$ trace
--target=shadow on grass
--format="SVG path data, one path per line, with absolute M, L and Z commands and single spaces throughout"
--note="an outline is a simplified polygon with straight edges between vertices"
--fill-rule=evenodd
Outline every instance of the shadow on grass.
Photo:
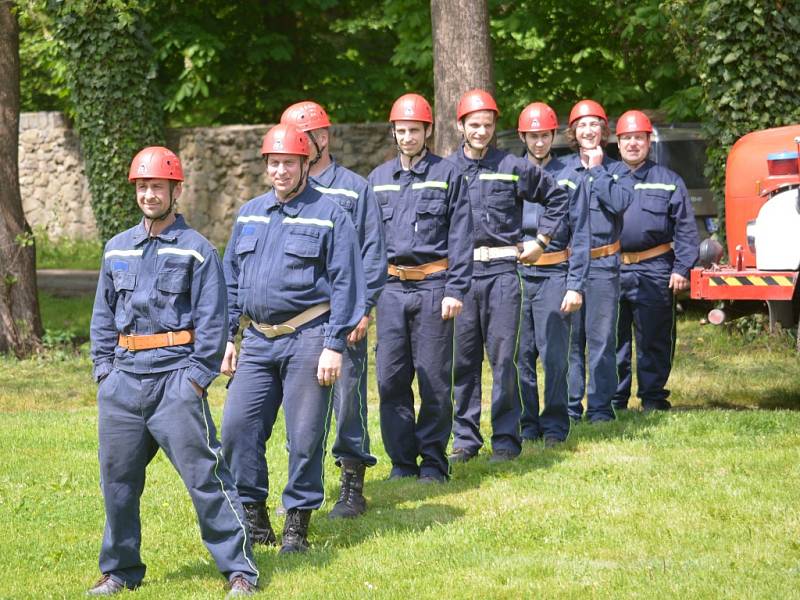
M 274 573 L 322 567 L 334 560 L 340 550 L 356 546 L 370 539 L 396 534 L 418 534 L 430 528 L 449 524 L 465 514 L 465 510 L 445 504 L 430 503 L 408 508 L 381 509 L 377 503 L 370 506 L 368 513 L 359 519 L 343 520 L 328 520 L 326 512 L 314 511 L 309 528 L 309 540 L 312 548 L 306 553 L 286 556 L 278 555 L 278 548 L 255 546 L 256 565 L 260 573 L 259 588 L 267 588 Z M 189 579 L 206 577 L 215 572 L 213 565 L 197 561 L 165 575 L 165 579 Z M 283 521 L 273 519 L 272 524 L 278 534 Z M 417 486 L 422 484 L 412 483 Z

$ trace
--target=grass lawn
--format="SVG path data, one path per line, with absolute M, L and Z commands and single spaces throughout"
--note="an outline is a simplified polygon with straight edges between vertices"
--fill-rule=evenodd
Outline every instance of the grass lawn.
M 800 364 L 790 337 L 741 336 L 698 324 L 698 313 L 681 318 L 676 363 L 670 385 L 675 410 L 668 414 L 621 413 L 616 423 L 575 426 L 564 448 L 545 451 L 541 445 L 526 445 L 520 460 L 501 465 L 489 465 L 486 454 L 455 468 L 450 484 L 424 487 L 413 481 L 386 482 L 390 465 L 381 445 L 374 377 L 370 382 L 370 429 L 379 464 L 367 472 L 368 515 L 346 523 L 325 518 L 337 489 L 337 472 L 331 460 L 326 461 L 326 489 L 331 499 L 311 520 L 312 550 L 304 556 L 278 557 L 276 549 L 256 548 L 264 597 L 313 598 L 800 598 Z M 0 512 L 6 525 L 0 531 L 0 598 L 79 597 L 98 575 L 97 558 L 104 518 L 97 471 L 95 391 L 85 347 L 77 352 L 55 346 L 43 357 L 20 362 L 0 357 L 0 407 L 5 433 L 0 442 L 6 464 L 0 473 Z M 152 463 L 142 503 L 144 560 L 149 565 L 145 584 L 132 598 L 221 598 L 225 584 L 202 545 L 187 492 L 161 452 Z M 61 301 L 45 300 L 43 310 L 48 330 L 83 337 L 91 299 L 63 308 Z M 272 509 L 287 477 L 282 418 L 268 447 L 273 489 Z M 217 421 L 224 401 L 224 381 L 221 377 L 210 390 L 210 401 Z M 484 435 L 489 436 L 486 405 Z

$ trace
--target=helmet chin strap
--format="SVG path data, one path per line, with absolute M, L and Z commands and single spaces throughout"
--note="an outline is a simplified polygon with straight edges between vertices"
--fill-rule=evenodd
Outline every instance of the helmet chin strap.
M 309 164 L 308 168 L 301 167 L 301 174 L 297 184 L 286 196 L 286 201 L 290 200 L 298 191 L 305 182 L 312 163 Z M 305 164 L 307 159 L 303 159 L 303 163 Z
M 162 214 L 156 217 L 147 217 L 145 220 L 149 222 L 149 226 L 147 230 L 148 237 L 150 237 L 155 222 L 164 220 L 171 214 L 172 214 L 175 203 L 175 199 L 173 194 L 176 183 L 172 180 L 169 180 L 169 206 Z
M 306 135 L 308 136 L 315 148 L 316 154 L 314 158 L 310 161 L 309 166 L 310 167 L 314 166 L 322 157 L 322 150 L 319 145 L 315 138 L 315 137 L 311 131 L 306 131 Z
M 427 145 L 428 144 L 424 143 L 419 151 L 412 155 L 404 153 L 397 140 L 396 133 L 395 134 L 394 124 L 392 124 L 391 133 L 392 131 L 392 136 L 400 154 L 409 158 L 409 169 L 413 164 L 415 159 L 422 156 L 427 150 Z

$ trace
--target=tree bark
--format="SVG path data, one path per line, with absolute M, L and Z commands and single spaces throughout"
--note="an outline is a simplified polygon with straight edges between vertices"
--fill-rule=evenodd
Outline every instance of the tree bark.
M 494 93 L 492 58 L 487 0 L 431 0 L 431 9 L 434 67 L 435 109 L 435 138 L 434 147 L 437 153 L 446 156 L 459 147 L 460 139 L 456 126 L 456 109 L 458 101 L 463 93 L 476 87 Z
M 18 152 L 20 99 L 19 62 L 19 26 L 12 9 L 14 3 L 10 0 L 0 0 L 0 352 L 12 352 L 18 357 L 23 357 L 38 349 L 41 343 L 42 327 L 37 296 L 34 241 L 31 230 L 24 216 L 19 188 Z

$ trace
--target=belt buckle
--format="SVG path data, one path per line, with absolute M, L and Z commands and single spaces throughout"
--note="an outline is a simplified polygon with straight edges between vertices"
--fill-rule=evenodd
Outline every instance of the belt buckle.
M 133 335 L 123 335 L 124 344 L 122 345 L 126 350 L 131 351 L 135 351 L 135 344 Z
M 632 264 L 636 264 L 639 262 L 638 257 L 638 253 L 622 253 L 622 263 L 628 265 Z
M 266 337 L 270 339 L 281 336 L 293 333 L 296 331 L 296 328 L 289 325 L 283 324 L 276 325 L 271 325 L 264 327 L 261 331 Z
M 406 281 L 407 279 L 406 268 L 400 265 L 396 267 L 398 272 L 398 278 L 402 281 Z
M 483 262 L 487 262 L 491 260 L 490 255 L 490 248 L 485 246 L 478 248 L 478 261 Z

